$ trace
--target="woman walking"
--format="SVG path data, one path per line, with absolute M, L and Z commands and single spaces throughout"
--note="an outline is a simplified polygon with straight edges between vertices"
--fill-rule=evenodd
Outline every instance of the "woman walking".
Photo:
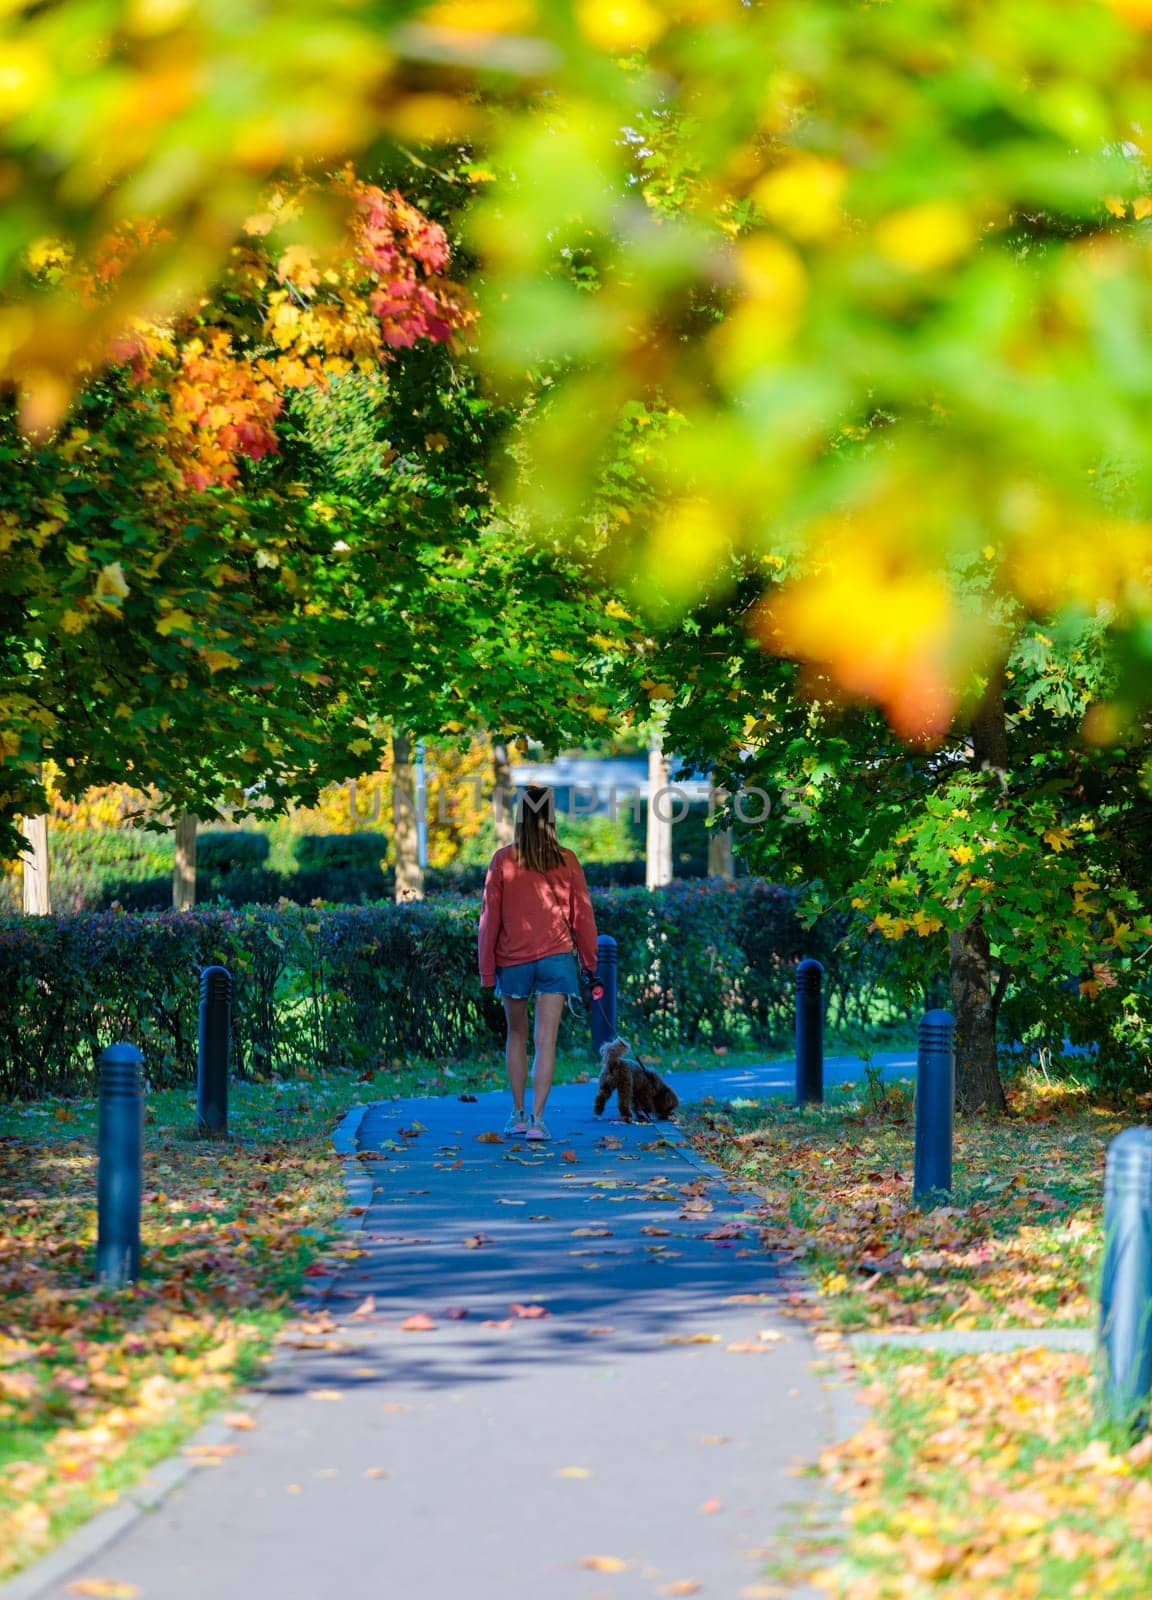
M 504 1132 L 536 1141 L 551 1138 L 542 1115 L 553 1081 L 557 1033 L 567 997 L 579 992 L 576 960 L 590 973 L 597 965 L 597 931 L 583 871 L 573 851 L 561 847 L 556 833 L 552 790 L 530 785 L 517 806 L 514 844 L 496 851 L 487 869 L 479 924 L 478 953 L 481 985 L 494 988 L 503 1002 L 507 1024 L 506 1063 L 513 1104 Z M 528 1002 L 535 998 L 532 1114 L 526 1114 Z

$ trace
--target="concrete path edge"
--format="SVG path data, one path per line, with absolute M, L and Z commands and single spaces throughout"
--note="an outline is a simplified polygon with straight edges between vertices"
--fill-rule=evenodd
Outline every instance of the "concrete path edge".
M 151 1467 L 117 1502 L 89 1520 L 50 1551 L 0 1587 L 0 1600 L 37 1600 L 125 1532 L 139 1518 L 152 1512 L 192 1472 L 198 1470 L 189 1450 L 222 1445 L 232 1437 L 233 1430 L 217 1416 L 209 1419 L 180 1446 L 180 1451 Z M 355 1158 L 359 1129 L 370 1107 L 366 1104 L 352 1107 L 333 1131 L 332 1144 L 342 1161 L 347 1207 L 335 1226 L 342 1233 L 356 1233 L 363 1225 L 364 1212 L 356 1213 L 371 1200 L 372 1177 Z M 257 1412 L 267 1395 L 242 1388 L 220 1402 L 230 1410 Z M 283 1347 L 272 1354 L 262 1377 L 282 1376 L 300 1355 Z M 309 1279 L 305 1297 L 312 1307 L 322 1303 L 337 1279 L 331 1276 Z

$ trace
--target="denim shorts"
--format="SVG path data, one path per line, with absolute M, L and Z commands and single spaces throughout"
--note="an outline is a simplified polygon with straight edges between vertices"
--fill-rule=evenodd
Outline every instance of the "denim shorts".
M 579 990 L 575 956 L 570 952 L 563 952 L 522 964 L 496 968 L 496 997 L 526 999 L 538 994 L 577 995 Z

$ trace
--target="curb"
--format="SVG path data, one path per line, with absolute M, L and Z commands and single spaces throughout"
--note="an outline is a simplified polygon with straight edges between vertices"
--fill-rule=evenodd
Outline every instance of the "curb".
M 180 1446 L 180 1454 L 167 1457 L 148 1470 L 136 1484 L 122 1492 L 116 1503 L 94 1516 L 47 1554 L 0 1587 L 0 1600 L 36 1600 L 61 1584 L 70 1574 L 116 1540 L 142 1516 L 151 1512 L 198 1467 L 195 1459 L 184 1454 L 191 1448 L 216 1447 L 234 1438 L 234 1430 L 217 1416 L 205 1423 Z M 333 1132 L 332 1143 L 343 1163 L 347 1205 L 356 1207 L 370 1203 L 374 1180 L 354 1158 L 360 1128 L 370 1108 L 368 1104 L 352 1107 Z M 242 1388 L 220 1402 L 231 1410 L 256 1414 L 269 1396 L 268 1392 Z M 308 1281 L 307 1298 L 301 1297 L 301 1309 L 316 1309 L 327 1297 L 338 1278 L 338 1273 Z M 263 1385 L 271 1378 L 283 1376 L 297 1358 L 295 1351 L 275 1348 L 259 1379 Z M 346 1234 L 362 1229 L 366 1212 L 351 1217 L 346 1211 L 335 1226 Z

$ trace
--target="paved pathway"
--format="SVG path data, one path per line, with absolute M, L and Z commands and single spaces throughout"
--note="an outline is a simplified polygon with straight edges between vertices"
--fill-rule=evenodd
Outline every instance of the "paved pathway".
M 838 1399 L 811 1370 L 814 1352 L 801 1323 L 787 1318 L 789 1288 L 761 1250 L 756 1205 L 714 1170 L 700 1167 L 674 1131 L 591 1118 L 592 1084 L 557 1089 L 548 1110 L 556 1142 L 544 1147 L 483 1137 L 504 1123 L 507 1096 L 411 1101 L 370 1106 L 357 1133 L 371 1183 L 355 1256 L 307 1323 L 306 1347 L 269 1379 L 254 1430 L 233 1435 L 237 1453 L 193 1475 L 98 1554 L 42 1593 L 61 1600 L 77 1578 L 136 1585 L 143 1600 L 377 1600 L 392 1594 L 411 1600 L 604 1600 L 692 1592 L 725 1600 L 767 1594 L 760 1575 L 779 1529 L 816 1490 L 791 1473 L 835 1435 Z M 683 1098 L 728 1098 L 790 1088 L 791 1065 L 682 1075 L 675 1083 Z M 828 1082 L 859 1071 L 859 1063 L 829 1064 Z M 404 1328 L 413 1315 L 432 1323 L 424 1332 Z M 909 1070 L 906 1056 L 888 1059 L 890 1072 Z

